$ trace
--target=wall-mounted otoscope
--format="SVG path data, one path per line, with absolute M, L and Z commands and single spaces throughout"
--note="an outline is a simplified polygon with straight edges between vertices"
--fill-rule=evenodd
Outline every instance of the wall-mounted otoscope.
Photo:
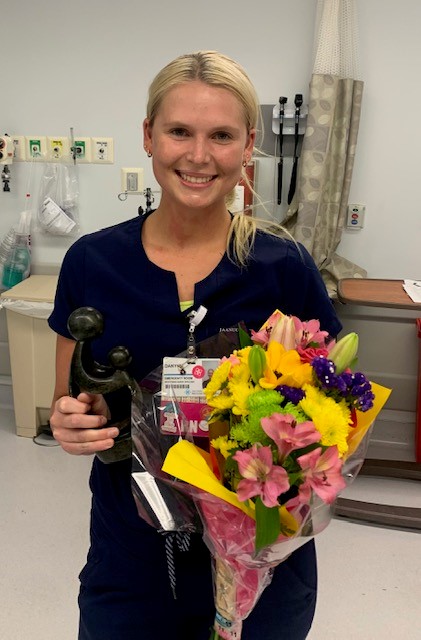
M 294 149 L 293 164 L 291 178 L 290 187 L 288 195 L 288 204 L 291 204 L 293 198 L 295 193 L 296 185 L 298 162 L 298 153 L 299 133 L 299 129 L 300 113 L 303 102 L 303 98 L 302 94 L 296 94 L 294 101 L 295 106 L 294 127 Z

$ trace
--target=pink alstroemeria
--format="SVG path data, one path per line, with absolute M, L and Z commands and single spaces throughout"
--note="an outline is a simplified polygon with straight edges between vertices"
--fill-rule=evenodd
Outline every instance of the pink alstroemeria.
M 280 459 L 282 461 L 294 450 L 303 448 L 309 445 L 320 441 L 320 433 L 315 427 L 313 422 L 309 421 L 297 424 L 295 418 L 290 414 L 273 413 L 270 417 L 261 418 L 261 424 L 264 431 L 277 445 Z
M 251 330 L 251 337 L 254 343 L 259 344 L 265 346 L 268 344 L 273 328 L 277 322 L 283 315 L 280 311 L 275 311 L 268 319 L 263 327 L 258 331 Z
M 320 330 L 320 323 L 318 320 L 314 319 L 307 322 L 303 322 L 298 318 L 292 315 L 295 327 L 295 336 L 296 344 L 304 349 L 311 343 L 316 343 L 320 347 L 324 347 L 328 336 L 328 332 Z
M 340 491 L 345 488 L 346 483 L 340 472 L 342 466 L 342 462 L 338 454 L 338 450 L 336 446 L 331 446 L 322 453 L 322 449 L 318 448 L 297 458 L 297 460 L 303 470 L 304 482 L 303 488 L 309 485 L 322 500 L 329 504 L 333 502 Z
M 240 364 L 241 362 L 237 355 L 233 354 L 232 353 L 229 357 L 223 356 L 221 359 L 221 364 L 227 361 L 229 361 L 233 367 L 234 366 Z
M 260 446 L 254 444 L 250 449 L 243 451 L 237 451 L 233 457 L 237 461 L 240 474 L 245 478 L 239 481 L 237 488 L 237 496 L 241 502 L 253 497 L 260 496 L 264 505 L 268 507 L 273 507 L 278 506 L 278 496 L 287 491 L 290 487 L 287 472 L 282 468 L 273 464 L 272 452 L 269 446 Z

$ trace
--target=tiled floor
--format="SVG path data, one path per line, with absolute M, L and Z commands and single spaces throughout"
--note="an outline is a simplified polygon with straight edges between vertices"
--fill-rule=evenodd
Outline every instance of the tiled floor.
M 39 447 L 29 439 L 15 437 L 12 411 L 0 407 L 0 640 L 77 640 L 77 574 L 84 561 L 88 539 L 89 490 L 86 486 L 91 460 L 69 456 L 58 447 Z M 421 535 L 412 531 L 402 531 L 358 524 L 345 520 L 335 520 L 318 538 L 319 572 L 320 587 L 317 612 L 309 640 L 420 640 L 421 634 Z M 360 477 L 348 491 L 354 497 L 375 496 L 377 500 L 421 507 L 421 492 L 418 484 L 414 482 L 377 480 Z

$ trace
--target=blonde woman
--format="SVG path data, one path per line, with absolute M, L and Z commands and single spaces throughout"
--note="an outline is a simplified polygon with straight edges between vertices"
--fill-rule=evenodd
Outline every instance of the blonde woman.
M 91 454 L 111 448 L 118 431 L 112 425 L 114 415 L 128 412 L 128 398 L 113 399 L 82 393 L 75 399 L 68 396 L 68 372 L 75 343 L 67 329 L 67 318 L 74 309 L 87 305 L 97 308 L 105 318 L 105 333 L 93 343 L 95 360 L 105 363 L 108 351 L 117 344 L 126 344 L 133 357 L 131 372 L 139 381 L 165 357 L 175 355 L 185 348 L 188 331 L 187 313 L 202 304 L 209 310 L 195 332 L 199 341 L 244 320 L 249 328 L 257 329 L 276 307 L 304 319 L 319 318 L 323 329 L 335 336 L 341 328 L 320 276 L 310 256 L 294 242 L 265 232 L 248 216 L 230 213 L 226 204 L 253 152 L 259 115 L 257 94 L 244 70 L 233 60 L 217 52 L 207 51 L 181 56 L 160 71 L 150 87 L 147 114 L 143 127 L 145 149 L 163 193 L 158 208 L 151 213 L 80 238 L 68 251 L 62 266 L 55 307 L 48 323 L 57 334 L 57 379 L 51 418 L 52 432 L 65 451 L 74 454 Z M 170 588 L 162 535 L 139 518 L 130 488 L 131 459 L 105 464 L 94 456 L 91 480 L 92 499 L 91 544 L 86 565 L 81 574 L 79 640 L 207 640 L 214 615 L 210 556 L 199 535 L 193 535 L 189 551 L 175 551 L 176 599 Z M 313 542 L 309 542 L 276 568 L 273 579 L 244 625 L 243 640 L 300 640 L 306 637 L 312 622 L 316 598 L 316 562 Z

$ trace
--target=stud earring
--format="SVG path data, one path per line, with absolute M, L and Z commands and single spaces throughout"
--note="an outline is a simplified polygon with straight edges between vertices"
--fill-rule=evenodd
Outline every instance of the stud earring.
M 242 166 L 245 168 L 246 167 L 248 163 L 248 159 L 246 159 L 242 162 Z
M 147 154 L 147 155 L 149 158 L 152 157 L 152 152 L 145 146 L 144 145 L 144 149 Z

